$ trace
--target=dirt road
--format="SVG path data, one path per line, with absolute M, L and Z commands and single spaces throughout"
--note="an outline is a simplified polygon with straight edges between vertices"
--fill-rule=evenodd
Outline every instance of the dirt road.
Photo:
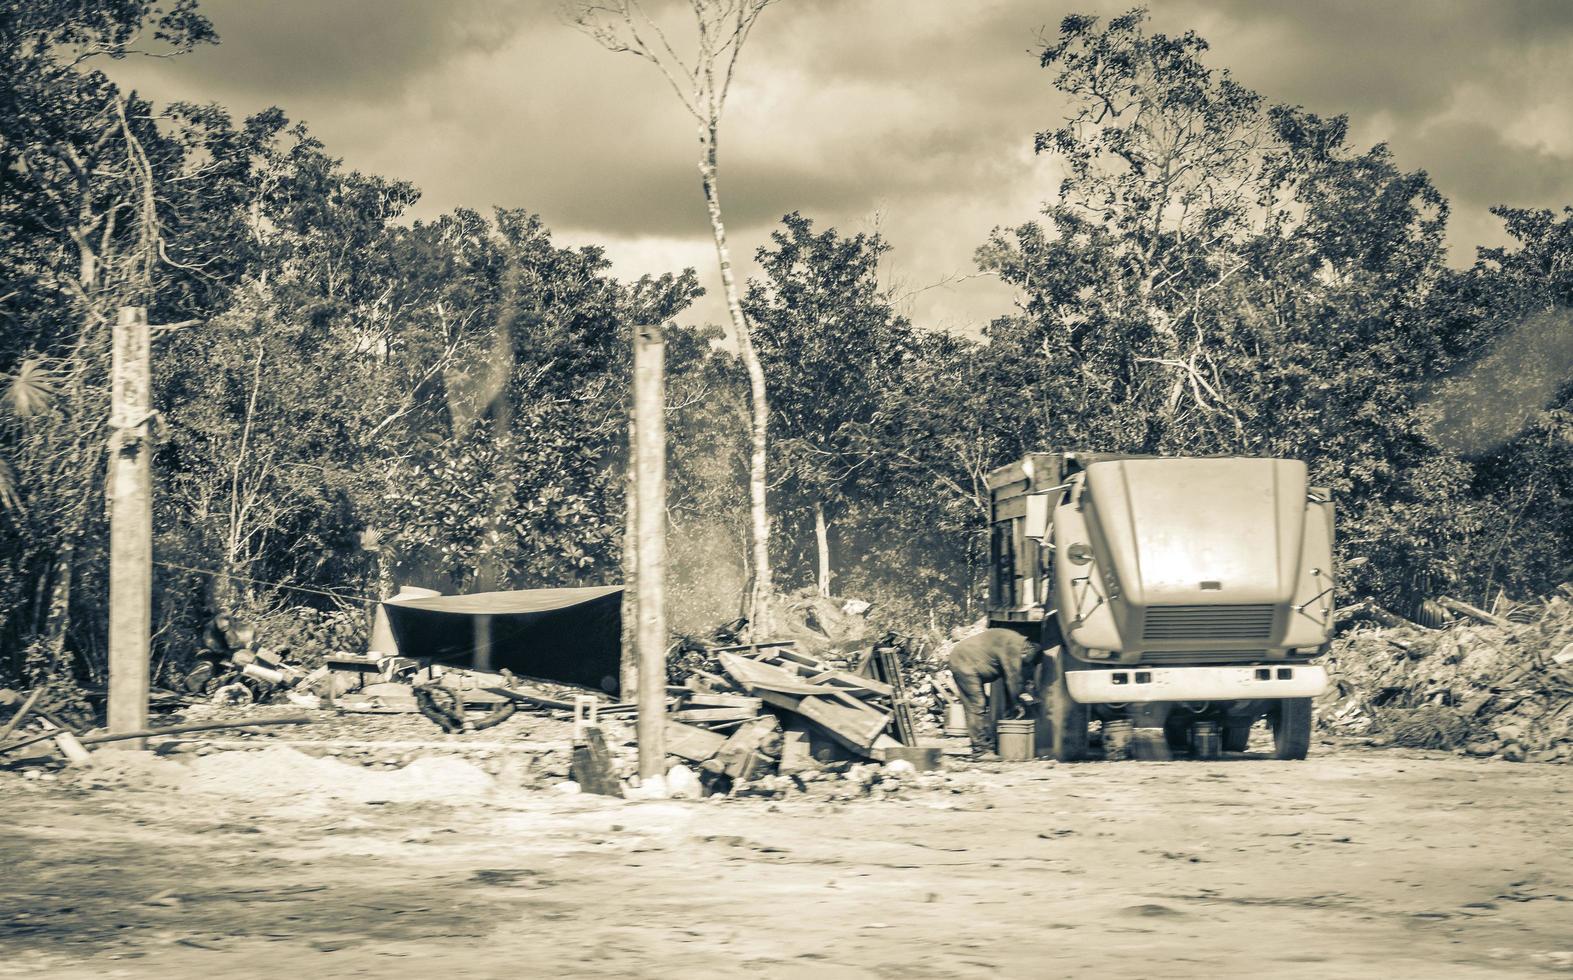
M 1573 769 L 1413 753 L 1326 749 L 1312 761 L 983 766 L 959 769 L 939 788 L 839 803 L 818 801 L 624 802 L 511 789 L 507 770 L 495 782 L 458 762 L 358 783 L 322 762 L 325 794 L 241 779 L 196 785 L 170 778 L 175 761 L 145 761 L 163 787 L 128 789 L 0 777 L 0 977 L 501 977 L 505 976 L 1056 977 L 1082 971 L 1106 977 L 1525 977 L 1573 970 Z

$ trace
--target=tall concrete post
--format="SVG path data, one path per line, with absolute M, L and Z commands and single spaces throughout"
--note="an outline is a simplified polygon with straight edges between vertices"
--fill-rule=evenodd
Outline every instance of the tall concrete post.
M 636 326 L 634 347 L 636 520 L 637 574 L 638 717 L 637 730 L 640 780 L 664 779 L 665 660 L 667 640 L 664 600 L 664 577 L 666 557 L 666 521 L 664 332 L 661 324 Z
M 150 457 L 150 336 L 145 307 L 122 307 L 112 333 L 111 400 L 112 453 L 108 478 L 110 531 L 108 731 L 112 734 L 146 729 L 148 718 L 152 577 Z M 144 739 L 105 743 L 107 748 L 142 749 Z

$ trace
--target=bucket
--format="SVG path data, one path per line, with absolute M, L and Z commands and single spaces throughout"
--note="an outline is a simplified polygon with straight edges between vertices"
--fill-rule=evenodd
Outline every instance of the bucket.
M 1033 759 L 1035 755 L 1036 719 L 1003 719 L 997 722 L 998 753 L 1002 760 L 1020 761 Z
M 1124 719 L 1104 720 L 1103 727 L 1103 745 L 1106 760 L 1123 760 L 1131 755 L 1131 743 L 1133 736 L 1133 727 L 1130 721 Z
M 1196 722 L 1192 729 L 1192 745 L 1194 757 L 1203 760 L 1212 760 L 1220 757 L 1222 748 L 1221 739 L 1216 723 L 1210 722 Z
M 969 733 L 967 727 L 965 710 L 963 705 L 955 701 L 946 705 L 944 728 L 944 735 L 948 737 L 967 737 Z

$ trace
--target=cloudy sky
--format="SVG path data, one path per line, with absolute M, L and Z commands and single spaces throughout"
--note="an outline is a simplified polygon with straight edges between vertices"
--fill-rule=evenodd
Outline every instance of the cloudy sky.
M 155 98 L 217 101 L 239 115 L 275 104 L 309 125 L 349 167 L 412 180 L 425 193 L 417 216 L 497 205 L 535 210 L 565 242 L 604 244 L 622 276 L 695 266 L 711 289 L 694 318 L 725 321 L 696 173 L 693 125 L 653 68 L 629 56 L 606 53 L 560 20 L 557 0 L 202 0 L 223 44 L 177 60 L 128 62 L 115 73 Z M 1063 111 L 1035 57 L 1036 38 L 1070 12 L 1118 13 L 1130 0 L 785 0 L 766 12 L 744 53 L 722 128 L 722 194 L 735 256 L 749 257 L 781 214 L 793 209 L 849 232 L 878 227 L 895 247 L 887 272 L 919 324 L 969 330 L 1009 307 L 1001 284 L 972 275 L 972 252 L 993 227 L 1028 221 L 1058 183 L 1054 163 L 1031 155 L 1032 134 L 1056 123 Z M 1427 169 L 1454 206 L 1450 240 L 1455 262 L 1470 262 L 1476 245 L 1499 241 L 1491 204 L 1561 207 L 1573 198 L 1573 1 L 1550 0 L 1154 0 L 1152 24 L 1167 33 L 1193 28 L 1213 43 L 1212 61 L 1273 100 L 1351 116 L 1360 142 L 1390 141 L 1402 166 Z

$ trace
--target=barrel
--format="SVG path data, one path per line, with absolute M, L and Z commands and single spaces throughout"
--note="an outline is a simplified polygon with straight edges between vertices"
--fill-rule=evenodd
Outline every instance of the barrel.
M 945 714 L 944 735 L 948 737 L 966 737 L 969 733 L 968 731 L 964 706 L 958 702 L 947 703 Z
M 996 728 L 998 737 L 998 753 L 1002 760 L 1012 760 L 1016 761 L 1029 760 L 1035 757 L 1036 720 L 1030 719 L 1003 719 L 997 722 Z

